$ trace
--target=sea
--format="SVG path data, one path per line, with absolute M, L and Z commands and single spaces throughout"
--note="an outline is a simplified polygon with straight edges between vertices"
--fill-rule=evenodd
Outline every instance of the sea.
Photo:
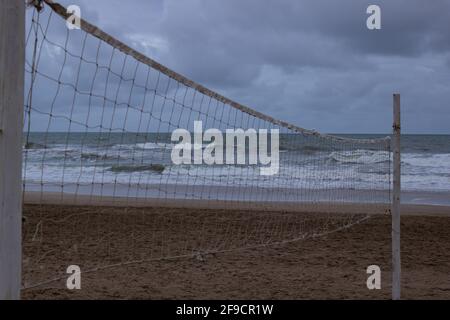
M 326 201 L 333 190 L 347 190 L 367 192 L 375 191 L 380 192 L 380 201 L 387 201 L 392 183 L 392 153 L 383 146 L 376 147 L 357 144 L 342 145 L 310 139 L 294 140 L 290 134 L 280 135 L 280 157 L 279 172 L 272 176 L 261 176 L 260 167 L 248 164 L 234 165 L 174 165 L 171 159 L 171 153 L 175 143 L 170 140 L 170 133 L 95 133 L 31 132 L 25 135 L 23 176 L 27 190 L 59 191 L 62 186 L 66 192 L 74 192 L 74 185 L 79 193 L 100 193 L 99 189 L 91 186 L 102 186 L 101 191 L 108 190 L 107 186 L 118 186 L 130 193 L 130 188 L 137 189 L 130 194 L 140 196 L 150 196 L 138 191 L 149 186 L 194 186 L 203 193 L 206 188 L 225 188 L 230 187 L 295 190 L 314 190 Z M 450 205 L 450 135 L 401 135 L 401 176 L 402 202 L 417 204 Z M 336 134 L 342 137 L 356 139 L 380 139 L 386 135 L 360 134 Z M 207 144 L 199 144 L 192 147 L 204 149 Z M 310 196 L 315 193 L 302 192 Z

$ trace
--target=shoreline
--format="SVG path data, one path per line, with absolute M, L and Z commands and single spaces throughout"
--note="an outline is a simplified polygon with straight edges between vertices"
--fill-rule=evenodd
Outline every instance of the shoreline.
M 386 203 L 373 203 L 369 204 L 365 203 L 339 202 L 319 202 L 259 201 L 214 200 L 155 198 L 116 197 L 106 196 L 95 196 L 75 194 L 50 192 L 25 192 L 24 197 L 24 204 L 34 204 L 76 206 L 111 207 L 130 207 L 143 208 L 147 207 L 203 209 L 227 209 L 268 211 L 304 212 L 355 214 L 390 214 L 390 204 Z M 445 216 L 450 216 L 450 206 L 443 205 L 417 204 L 401 203 L 401 215 Z
M 79 197 L 108 198 L 127 198 L 139 201 L 150 199 L 171 199 L 182 200 L 186 199 L 208 201 L 218 201 L 263 202 L 278 202 L 282 203 L 289 202 L 310 202 L 319 203 L 323 202 L 346 203 L 375 203 L 380 204 L 389 203 L 392 195 L 390 190 L 370 189 L 317 188 L 304 189 L 300 188 L 282 187 L 277 188 L 261 186 L 243 185 L 210 185 L 196 184 L 195 177 L 192 185 L 167 183 L 162 179 L 160 184 L 108 183 L 95 183 L 89 184 L 65 183 L 63 187 L 59 184 L 53 183 L 44 184 L 25 182 L 25 193 L 54 194 L 63 194 L 62 198 L 72 198 L 75 194 Z M 408 205 L 421 205 L 450 206 L 450 191 L 430 191 L 402 190 L 401 197 L 402 203 Z

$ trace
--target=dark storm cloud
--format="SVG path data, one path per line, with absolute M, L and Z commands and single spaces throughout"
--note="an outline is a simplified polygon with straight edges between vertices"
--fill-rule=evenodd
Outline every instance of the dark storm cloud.
M 87 1 L 65 0 L 63 4 L 79 4 L 82 10 L 83 17 L 135 48 L 175 70 L 234 99 L 258 110 L 303 126 L 329 132 L 389 132 L 391 120 L 391 95 L 398 90 L 402 95 L 404 128 L 410 132 L 450 132 L 450 0 L 387 0 L 383 1 L 349 0 L 334 1 L 330 0 L 179 0 Z M 369 31 L 366 27 L 366 9 L 371 3 L 381 6 L 382 30 Z M 101 59 L 107 59 L 106 52 L 101 54 Z

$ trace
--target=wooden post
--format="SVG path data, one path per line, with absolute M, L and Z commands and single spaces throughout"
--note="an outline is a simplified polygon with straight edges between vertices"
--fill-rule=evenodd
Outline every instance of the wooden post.
M 19 299 L 21 283 L 21 257 L 22 183 L 22 143 L 23 121 L 24 89 L 25 31 L 25 0 L 0 0 L 0 299 Z
M 400 182 L 401 176 L 400 136 L 401 134 L 400 118 L 400 94 L 393 94 L 393 138 L 392 142 L 393 152 L 393 192 L 392 207 L 391 211 L 392 215 L 392 300 L 399 300 L 401 295 L 401 265 L 400 234 L 400 198 L 401 186 Z

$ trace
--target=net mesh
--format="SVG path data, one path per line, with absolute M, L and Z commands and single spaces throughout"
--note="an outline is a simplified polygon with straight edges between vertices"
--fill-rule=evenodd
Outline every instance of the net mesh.
M 24 288 L 49 285 L 64 276 L 67 265 L 77 263 L 84 272 L 132 263 L 182 257 L 202 257 L 210 253 L 278 244 L 322 235 L 349 227 L 368 218 L 369 214 L 384 212 L 390 207 L 390 139 L 375 137 L 362 139 L 324 135 L 297 127 L 250 109 L 205 88 L 135 51 L 83 20 L 81 30 L 69 30 L 66 26 L 65 9 L 56 3 L 42 11 L 29 10 L 26 64 L 26 88 L 23 182 L 25 207 L 24 248 Z M 179 143 L 171 138 L 175 129 L 186 129 L 191 139 L 188 148 L 190 155 L 203 154 L 212 141 L 195 140 L 194 123 L 201 124 L 202 130 L 217 129 L 223 132 L 232 129 L 255 130 L 254 141 L 269 140 L 267 156 L 275 154 L 274 136 L 279 138 L 279 169 L 275 175 L 262 175 L 261 170 L 268 165 L 249 163 L 253 152 L 260 156 L 261 145 L 251 148 L 251 137 L 246 137 L 243 144 L 233 140 L 230 155 L 237 157 L 241 150 L 245 161 L 238 164 L 174 164 L 172 153 Z M 213 154 L 228 153 L 221 146 Z

